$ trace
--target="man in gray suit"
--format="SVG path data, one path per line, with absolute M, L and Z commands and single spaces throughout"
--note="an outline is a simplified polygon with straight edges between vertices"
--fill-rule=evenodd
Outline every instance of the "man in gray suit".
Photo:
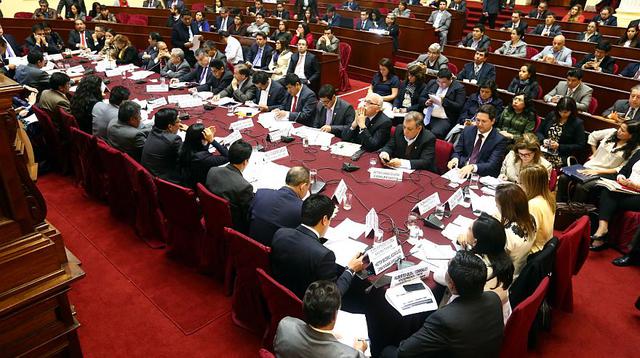
M 182 140 L 177 134 L 178 130 L 183 126 L 178 118 L 178 113 L 176 109 L 170 108 L 163 108 L 156 113 L 154 119 L 154 124 L 145 143 L 142 151 L 141 164 L 151 172 L 156 177 L 176 183 L 180 183 L 180 176 L 178 172 L 178 153 L 182 144 Z
M 59 108 L 61 108 L 70 113 L 70 102 L 68 96 L 69 96 L 70 80 L 69 76 L 63 73 L 58 73 L 58 72 L 51 75 L 49 83 L 50 83 L 50 88 L 42 92 L 37 106 L 51 113 L 57 113 Z
M 617 100 L 612 107 L 608 108 L 602 115 L 606 117 L 620 122 L 626 119 L 640 120 L 640 85 L 636 85 L 631 89 L 629 99 L 627 100 Z
M 170 60 L 166 63 L 165 67 L 161 68 L 160 72 L 161 76 L 171 78 L 179 78 L 186 75 L 190 72 L 191 68 L 189 64 L 185 59 L 185 55 L 183 50 L 179 48 L 172 48 L 171 53 Z
M 162 1 L 158 0 L 144 0 L 142 6 L 144 8 L 156 8 L 160 9 L 164 7 Z
M 227 97 L 232 97 L 235 101 L 242 102 L 250 101 L 254 99 L 256 92 L 256 88 L 253 83 L 251 77 L 251 70 L 246 64 L 237 64 L 234 69 L 234 78 L 230 84 L 213 98 L 216 99 Z
M 107 142 L 113 147 L 127 154 L 140 163 L 142 150 L 144 146 L 150 128 L 146 127 L 140 128 L 141 124 L 141 109 L 140 105 L 132 101 L 125 101 L 120 106 L 118 112 L 118 118 L 111 121 L 108 126 L 107 131 Z
M 413 67 L 415 65 L 422 64 L 426 66 L 427 74 L 437 74 L 438 71 L 442 69 L 448 69 L 448 65 L 449 61 L 448 58 L 441 54 L 442 48 L 439 43 L 434 43 L 429 45 L 427 53 L 419 55 L 415 61 L 410 62 L 407 66 L 407 68 Z
M 274 340 L 274 350 L 278 357 L 298 358 L 343 357 L 364 358 L 364 352 L 368 348 L 365 340 L 357 340 L 351 347 L 338 341 L 332 332 L 334 328 L 341 303 L 341 295 L 335 283 L 328 281 L 317 281 L 310 284 L 305 293 L 303 300 L 303 310 L 305 321 L 292 317 L 287 316 L 281 320 L 278 326 Z
M 336 96 L 334 87 L 329 84 L 325 84 L 320 89 L 318 93 L 319 99 L 319 103 L 317 106 L 314 127 L 319 128 L 324 132 L 329 132 L 340 138 L 342 132 L 353 123 L 355 116 L 355 110 L 351 105 L 342 99 Z
M 243 177 L 242 173 L 248 165 L 252 150 L 251 145 L 242 140 L 238 140 L 231 145 L 228 156 L 229 164 L 224 167 L 212 167 L 209 171 L 206 178 L 206 187 L 214 194 L 229 200 L 233 225 L 235 229 L 244 233 L 248 233 L 250 205 L 254 197 L 253 186 Z
M 28 85 L 37 89 L 41 92 L 49 88 L 49 74 L 40 69 L 45 66 L 45 61 L 42 53 L 38 51 L 31 51 L 27 56 L 28 65 L 18 65 L 15 72 L 15 80 L 22 85 Z
M 565 37 L 562 35 L 558 35 L 554 37 L 554 38 L 551 46 L 547 46 L 539 53 L 532 57 L 532 60 L 537 61 L 543 61 L 547 55 L 552 55 L 554 59 L 554 63 L 566 66 L 573 66 L 571 55 L 572 57 L 572 50 L 565 46 Z
M 593 89 L 582 82 L 583 71 L 580 69 L 570 69 L 567 74 L 567 81 L 560 81 L 553 90 L 544 96 L 544 100 L 547 102 L 557 103 L 559 99 L 565 96 L 571 97 L 575 100 L 579 111 L 587 111 L 592 98 Z
M 109 123 L 113 120 L 118 118 L 119 108 L 122 102 L 128 100 L 131 92 L 125 87 L 121 86 L 116 86 L 111 89 L 108 104 L 102 101 L 95 104 L 92 110 L 92 115 L 93 119 L 92 126 L 92 134 L 97 136 L 102 139 L 107 139 L 107 130 Z
M 444 47 L 447 41 L 448 30 L 450 26 L 451 22 L 451 14 L 447 10 L 447 4 L 446 0 L 438 0 L 438 10 L 432 12 L 427 22 L 433 25 L 434 30 L 439 37 L 441 46 Z

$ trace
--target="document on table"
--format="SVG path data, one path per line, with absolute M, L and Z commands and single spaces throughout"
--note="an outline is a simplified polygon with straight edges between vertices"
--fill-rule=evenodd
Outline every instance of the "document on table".
M 262 125 L 266 129 L 270 131 L 285 129 L 289 129 L 293 128 L 292 123 L 286 120 L 279 120 L 275 118 L 275 112 L 267 112 L 265 113 L 260 113 L 258 116 L 258 123 Z
M 407 112 L 394 112 L 393 110 L 387 109 L 382 112 L 390 118 L 403 118 L 406 116 Z
M 476 211 L 481 212 L 485 212 L 490 215 L 495 215 L 499 212 L 494 197 L 490 196 L 482 195 L 484 196 L 478 196 L 472 189 L 469 192 L 471 198 L 471 202 L 472 208 Z
M 460 184 L 464 183 L 467 179 L 463 177 L 460 177 L 459 170 L 458 168 L 454 168 L 444 173 L 441 177 L 450 181 L 454 183 Z
M 254 108 L 246 106 L 240 106 L 235 109 L 234 113 L 237 114 L 247 117 L 252 117 L 260 112 L 258 108 Z
M 152 71 L 144 70 L 140 70 L 142 71 L 137 71 L 132 73 L 130 77 L 131 80 L 139 80 L 144 79 L 153 74 L 155 73 Z
M 387 289 L 385 296 L 390 305 L 396 309 L 402 316 L 406 316 L 412 314 L 436 310 L 438 307 L 437 303 L 430 288 L 420 280 L 416 279 L 405 284 Z M 404 285 L 417 284 L 421 285 L 423 289 L 410 292 L 405 291 Z
M 506 181 L 502 180 L 501 179 L 489 176 L 484 176 L 479 179 L 481 184 L 494 188 L 494 189 L 499 185 L 503 183 L 506 183 Z
M 135 97 L 132 101 L 138 104 L 142 109 L 146 109 L 146 108 L 148 104 L 146 100 L 140 100 L 136 98 Z
M 414 246 L 410 251 L 411 255 L 423 261 L 432 260 L 443 260 L 447 261 L 455 256 L 456 252 L 451 246 L 451 244 L 439 245 L 425 239 L 420 239 Z
M 249 160 L 249 164 L 244 170 L 243 175 L 248 182 L 252 184 L 254 192 L 261 188 L 274 189 L 279 189 L 284 185 L 287 172 L 291 168 L 271 162 L 265 160 L 264 153 L 260 152 L 253 152 Z
M 339 309 L 336 321 L 333 331 L 334 335 L 338 341 L 353 348 L 355 340 L 360 339 L 369 339 L 366 317 L 364 314 L 355 314 L 340 310 Z M 363 353 L 367 357 L 371 357 L 370 344 L 368 344 L 368 349 Z
M 331 227 L 324 236 L 328 239 L 324 244 L 324 246 L 334 252 L 335 256 L 335 262 L 339 265 L 346 267 L 351 259 L 358 254 L 365 252 L 368 246 L 367 244 L 354 240 L 348 238 L 330 239 L 328 238 L 327 234 L 332 235 L 329 231 L 333 229 Z
M 26 56 L 22 56 L 24 57 L 8 57 L 9 64 L 13 64 L 17 66 L 22 65 L 28 65 L 28 61 Z
M 466 232 L 467 228 L 465 226 L 464 228 L 458 225 L 453 223 L 449 223 L 441 233 L 442 235 L 452 241 L 457 241 L 458 237 Z
M 333 134 L 324 132 L 318 129 L 304 126 L 300 126 L 302 127 L 294 128 L 291 132 L 292 135 L 298 136 L 302 138 L 307 138 L 309 142 L 309 145 L 316 145 L 324 147 L 329 147 L 334 136 Z
M 191 100 L 193 96 L 190 94 L 182 94 L 178 95 L 170 95 L 167 97 L 168 101 L 168 103 L 176 103 L 174 104 L 180 103 L 180 104 L 184 101 L 186 101 Z
M 350 157 L 354 154 L 361 149 L 361 145 L 359 144 L 348 142 L 341 141 L 334 144 L 330 146 L 331 154 L 343 156 Z
M 146 87 L 146 91 L 150 93 L 168 92 L 169 90 L 169 88 L 167 84 L 163 85 L 147 85 Z
M 232 105 L 236 105 L 240 104 L 233 99 L 234 98 L 228 97 L 223 97 L 213 101 L 212 100 L 213 104 L 220 106 L 223 106 L 231 104 Z
M 339 224 L 335 228 L 331 228 L 325 236 L 328 240 L 335 239 L 342 239 L 349 238 L 356 239 L 363 235 L 365 230 L 365 224 L 359 223 L 346 218 Z

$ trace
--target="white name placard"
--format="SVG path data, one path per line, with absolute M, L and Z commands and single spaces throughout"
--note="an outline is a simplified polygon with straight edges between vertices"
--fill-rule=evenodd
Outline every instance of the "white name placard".
M 288 157 L 289 155 L 288 151 L 286 146 L 284 146 L 264 153 L 264 157 L 265 161 L 273 162 L 274 161 L 283 158 Z
M 376 230 L 378 230 L 378 216 L 374 208 L 373 208 L 367 213 L 366 217 L 365 226 L 365 236 L 367 236 L 372 232 L 370 231 L 374 231 L 374 235 Z
M 370 179 L 374 179 L 394 181 L 402 181 L 403 177 L 403 172 L 390 169 L 378 168 L 370 168 Z
M 400 259 L 404 258 L 402 247 L 398 245 L 395 236 L 375 246 L 368 251 L 368 257 L 374 268 L 375 273 L 379 274 L 390 267 Z
M 416 204 L 412 210 L 418 210 L 419 214 L 423 215 L 427 212 L 436 207 L 440 202 L 439 194 L 436 192 Z
M 430 272 L 429 268 L 425 262 L 422 261 L 416 265 L 408 267 L 404 269 L 400 270 L 387 274 L 387 275 L 391 277 L 391 287 L 393 287 L 407 283 L 416 279 L 422 279 L 428 276 L 429 272 Z
M 462 188 L 460 188 L 448 199 L 449 207 L 450 205 L 450 210 L 452 210 L 463 201 L 464 197 L 464 194 Z
M 343 179 L 341 179 L 333 195 L 336 199 L 338 203 L 339 204 L 343 202 L 345 196 L 347 191 L 347 187 L 346 184 Z
M 254 127 L 252 118 L 246 118 L 248 119 L 241 120 L 231 123 L 229 128 L 235 131 L 238 131 L 244 129 Z
M 242 139 L 242 136 L 240 132 L 238 131 L 232 131 L 228 136 L 221 139 L 220 144 L 226 145 L 230 145 L 229 146 L 235 142 L 236 141 Z

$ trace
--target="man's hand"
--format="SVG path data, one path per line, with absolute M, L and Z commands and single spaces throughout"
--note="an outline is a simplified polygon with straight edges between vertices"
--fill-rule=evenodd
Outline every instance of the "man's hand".
M 179 79 L 177 78 L 173 78 L 170 80 L 170 84 L 174 84 L 179 82 Z
M 274 113 L 276 119 L 281 119 L 286 117 L 288 113 L 287 111 L 281 110 L 275 110 Z
M 234 78 L 231 83 L 232 88 L 235 92 L 238 88 L 238 82 L 236 78 Z
M 401 162 L 400 159 L 396 158 L 395 158 L 385 163 L 385 165 L 391 167 L 396 168 L 401 166 Z
M 188 127 L 186 124 L 182 123 L 180 123 L 179 126 L 179 130 L 184 131 L 185 131 L 189 128 Z
M 189 48 L 189 50 L 192 46 L 193 48 L 193 43 L 191 42 L 186 42 L 184 45 L 185 48 Z
M 14 70 L 16 69 L 16 65 L 14 64 L 11 64 L 7 65 L 7 68 L 10 70 Z
M 261 112 L 268 112 L 269 109 L 268 106 L 264 105 L 259 105 L 258 108 L 260 111 Z
M 389 161 L 390 159 L 390 157 L 388 153 L 386 152 L 382 152 L 379 154 L 379 158 L 384 162 Z
M 217 94 L 212 97 L 212 101 L 214 101 L 214 102 L 219 100 L 220 98 L 219 94 Z
M 498 132 L 503 135 L 505 137 L 509 139 L 513 139 L 513 134 L 512 134 L 506 131 L 502 130 Z
M 562 96 L 557 95 L 553 95 L 555 96 L 551 97 L 550 102 L 555 103 L 557 103 L 561 97 Z
M 475 165 L 469 164 L 459 169 L 459 175 L 461 178 L 465 178 L 469 176 L 472 172 L 473 174 L 474 166 Z
M 355 272 L 358 272 L 364 269 L 364 268 L 368 265 L 363 262 L 364 256 L 362 253 L 358 253 L 351 259 L 347 265 L 347 269 L 348 268 Z
M 353 347 L 357 350 L 364 352 L 367 350 L 368 346 L 365 340 L 361 339 L 356 339 L 354 342 Z
M 325 125 L 320 128 L 320 130 L 323 132 L 331 132 L 331 128 L 332 129 L 330 125 Z
M 447 163 L 447 167 L 450 169 L 454 169 L 453 168 L 457 167 L 458 163 L 458 158 L 453 158 Z
M 555 141 L 551 140 L 549 142 L 549 148 L 553 150 L 557 150 L 559 147 L 559 143 Z

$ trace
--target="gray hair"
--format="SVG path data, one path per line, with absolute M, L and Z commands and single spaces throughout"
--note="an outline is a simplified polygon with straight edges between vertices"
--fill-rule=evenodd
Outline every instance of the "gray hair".
M 440 53 L 441 51 L 441 46 L 437 43 L 433 43 L 428 47 L 428 51 L 432 52 L 436 52 Z
M 416 125 L 420 127 L 424 127 L 424 118 L 422 114 L 422 113 L 415 111 L 409 111 L 405 116 L 404 121 L 415 121 Z
M 177 56 L 178 57 L 182 60 L 184 60 L 185 56 L 184 52 L 182 49 L 178 48 L 173 48 L 171 51 L 171 55 Z
M 200 48 L 195 51 L 195 55 L 196 57 L 203 56 L 209 56 L 208 51 L 208 50 L 204 48 Z
M 304 183 L 309 183 L 310 179 L 310 173 L 308 169 L 302 166 L 295 166 L 288 170 L 286 177 L 285 183 L 290 186 L 297 186 Z

